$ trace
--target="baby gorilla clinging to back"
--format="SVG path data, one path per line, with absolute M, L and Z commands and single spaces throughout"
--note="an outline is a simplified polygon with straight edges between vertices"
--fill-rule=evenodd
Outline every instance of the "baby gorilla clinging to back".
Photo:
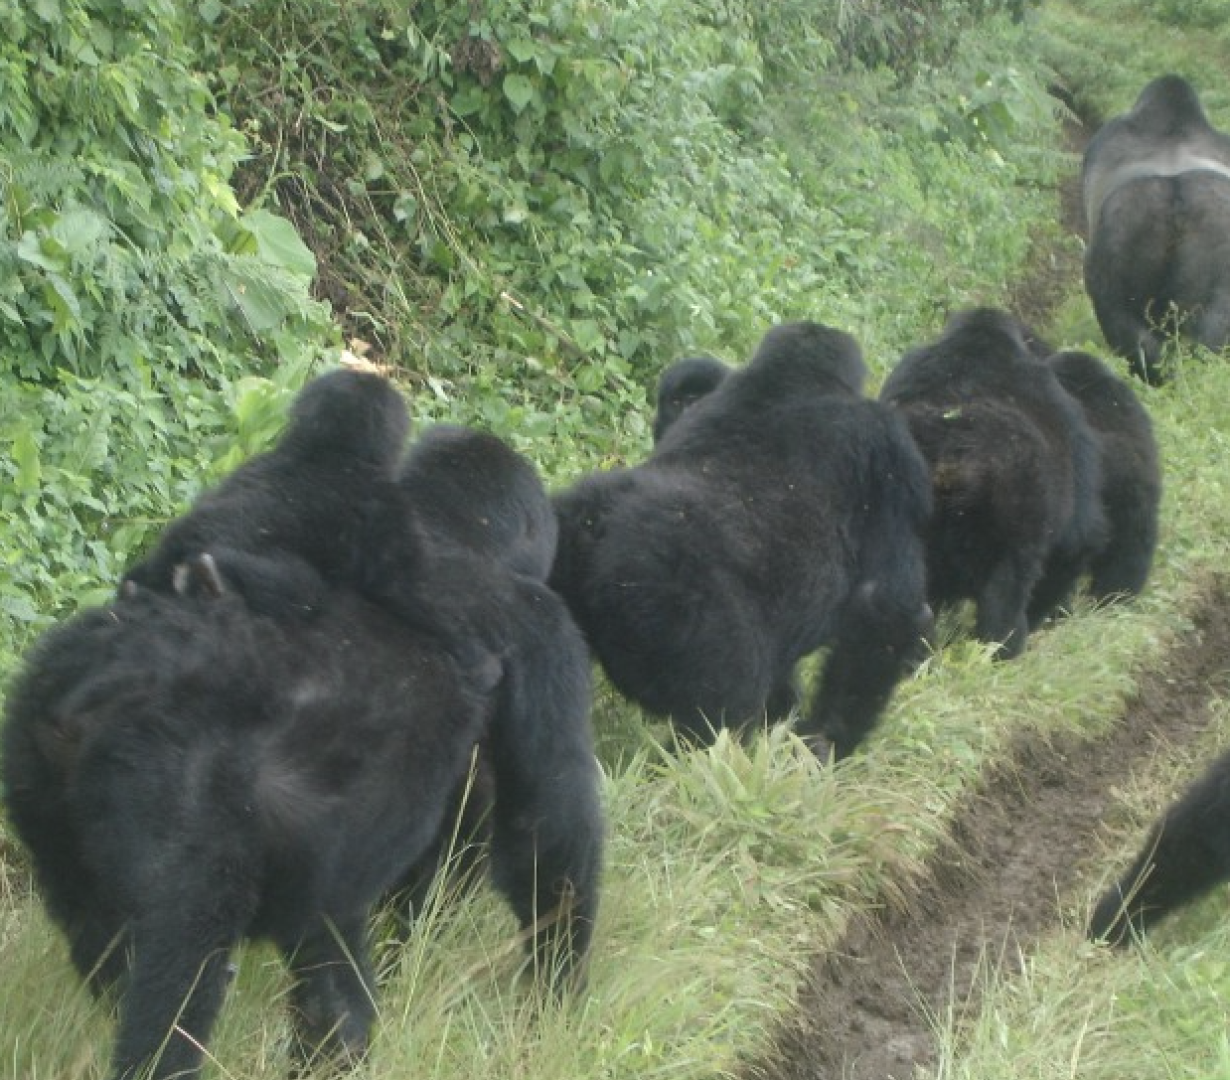
M 273 448 L 248 460 L 216 486 L 204 492 L 186 514 L 169 525 L 150 554 L 128 569 L 122 589 L 146 588 L 167 593 L 204 586 L 202 575 L 184 570 L 201 553 L 209 553 L 222 580 L 242 593 L 252 608 L 268 615 L 313 612 L 328 585 L 348 587 L 407 616 L 414 605 L 401 591 L 418 562 L 417 539 L 393 481 L 410 426 L 405 404 L 397 389 L 380 375 L 341 368 L 314 379 L 303 388 L 292 406 L 288 426 Z
M 300 1048 L 356 1058 L 364 1052 L 373 1012 L 367 933 L 370 907 L 434 855 L 443 824 L 479 744 L 492 781 L 491 869 L 494 883 L 515 911 L 540 973 L 555 986 L 570 986 L 582 973 L 597 907 L 603 825 L 589 721 L 589 662 L 583 641 L 558 597 L 516 566 L 544 573 L 554 547 L 554 529 L 517 541 L 550 507 L 529 463 L 465 439 L 461 459 L 480 472 L 521 469 L 521 486 L 453 485 L 455 457 L 412 456 L 402 482 L 383 483 L 385 458 L 348 470 L 341 458 L 307 475 L 300 408 L 285 439 L 254 469 L 246 466 L 169 530 L 137 587 L 125 588 L 110 606 L 81 613 L 51 632 L 31 651 L 7 698 L 0 772 L 11 822 L 29 851 L 50 912 L 69 940 L 74 966 L 98 988 L 119 982 L 123 997 L 113 1063 L 116 1080 L 195 1076 L 225 991 L 227 954 L 243 938 L 276 942 L 297 980 L 292 996 Z M 325 536 L 320 506 L 345 507 L 342 491 L 320 487 L 324 476 L 343 486 L 352 475 L 372 521 L 413 523 L 415 503 L 424 517 L 413 572 L 399 577 L 397 599 L 415 610 L 412 620 L 327 577 L 329 553 L 348 552 Z M 311 618 L 256 611 L 249 591 L 271 603 L 281 582 L 296 580 L 302 551 L 323 560 Z M 351 533 L 349 567 L 392 565 L 404 549 L 404 536 L 391 529 Z M 431 513 L 432 490 L 466 502 L 461 519 L 504 523 L 481 543 Z M 268 506 L 256 493 L 285 470 L 293 495 Z M 326 461 L 350 436 L 336 429 L 326 439 Z M 235 542 L 216 566 L 210 544 Z M 234 583 L 228 575 L 235 565 L 256 575 Z M 304 393 L 320 405 L 318 382 Z

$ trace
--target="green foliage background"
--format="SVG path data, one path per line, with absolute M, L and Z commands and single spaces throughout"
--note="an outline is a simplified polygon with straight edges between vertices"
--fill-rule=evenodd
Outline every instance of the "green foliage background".
M 1057 79 L 1090 118 L 1124 108 L 1155 65 L 1194 73 L 1213 114 L 1226 124 L 1224 0 L 1027 5 L 1013 0 L 858 0 L 832 5 L 744 0 L 417 0 L 0 0 L 0 676 L 48 621 L 108 594 L 124 564 L 204 483 L 269 441 L 288 395 L 347 341 L 364 341 L 404 385 L 417 418 L 472 421 L 511 439 L 556 481 L 645 452 L 649 394 L 658 369 L 679 353 L 706 350 L 739 361 L 774 319 L 816 317 L 856 333 L 878 375 L 957 304 L 1006 302 L 1029 317 L 1053 300 L 1019 290 L 1024 268 L 1065 267 L 1053 338 L 1098 349 L 1098 332 L 1070 268 L 1076 241 L 1060 217 L 1055 180 L 1076 170 L 1045 83 Z M 691 756 L 662 751 L 641 716 L 604 690 L 596 706 L 613 832 L 594 986 L 574 1008 L 543 1008 L 509 986 L 520 945 L 493 897 L 442 908 L 403 941 L 380 938 L 382 1012 L 372 1076 L 726 1076 L 765 1040 L 813 947 L 836 936 L 848 911 L 882 901 L 933 852 L 951 806 L 1020 729 L 1095 731 L 1114 719 L 1136 671 L 1178 634 L 1200 569 L 1226 561 L 1226 373 L 1194 362 L 1174 387 L 1147 393 L 1172 477 L 1159 576 L 1141 605 L 1081 614 L 1040 635 L 1019 663 L 995 666 L 971 643 L 953 641 L 900 694 L 868 754 L 824 771 L 784 733 Z M 104 1066 L 111 1018 L 81 990 L 0 826 L 0 1075 L 96 1078 Z M 1068 1075 L 1086 1030 L 1031 1032 L 1046 1000 L 1089 999 L 1085 965 L 985 1016 L 986 1049 L 954 1029 L 943 1075 L 1009 1076 L 1026 1055 L 1042 1075 Z M 284 975 L 275 957 L 250 949 L 215 1045 L 228 1075 L 285 1076 Z M 1146 977 L 1118 999 L 1113 968 L 1096 998 L 1121 1019 L 1098 1030 L 1102 1075 L 1130 1075 L 1157 1016 Z M 1199 1023 L 1214 1016 L 1224 963 L 1165 977 Z M 1176 1021 L 1163 1045 L 1187 1050 L 1196 1039 Z
M 509 438 L 557 479 L 646 448 L 647 391 L 662 363 L 691 350 L 742 358 L 771 321 L 815 316 L 856 332 L 879 369 L 954 303 L 998 299 L 1025 251 L 1027 229 L 1003 227 L 1041 214 L 1057 159 L 1044 149 L 1053 105 L 1011 53 L 1022 46 L 1017 2 L 918 0 L 908 5 L 854 4 L 816 13 L 810 5 L 697 0 L 424 2 L 303 0 L 0 0 L 0 449 L 0 620 L 0 639 L 18 648 L 51 617 L 104 595 L 142 543 L 206 481 L 276 432 L 284 396 L 345 339 L 363 342 L 406 383 L 417 416 L 479 423 Z M 953 45 L 976 22 L 981 32 L 958 52 Z

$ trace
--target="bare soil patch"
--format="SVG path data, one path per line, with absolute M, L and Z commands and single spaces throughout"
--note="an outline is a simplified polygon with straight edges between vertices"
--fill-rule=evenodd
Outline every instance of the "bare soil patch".
M 1080 871 L 1096 853 L 1097 830 L 1110 802 L 1112 789 L 1136 766 L 1145 767 L 1162 746 L 1176 747 L 1198 737 L 1209 724 L 1209 702 L 1230 683 L 1230 580 L 1212 580 L 1193 614 L 1194 633 L 1177 644 L 1142 680 L 1120 721 L 1106 738 L 1094 741 L 1021 739 L 955 816 L 950 846 L 900 907 L 852 924 L 837 947 L 817 959 L 801 990 L 796 1013 L 782 1023 L 771 1054 L 743 1070 L 749 1080 L 912 1080 L 916 1065 L 932 1063 L 935 1051 L 928 1016 L 944 1015 L 950 1007 L 966 1014 L 978 1008 L 980 966 L 989 960 L 1002 973 L 1014 973 L 1039 936 L 1059 919 L 1061 904 L 1079 882 Z

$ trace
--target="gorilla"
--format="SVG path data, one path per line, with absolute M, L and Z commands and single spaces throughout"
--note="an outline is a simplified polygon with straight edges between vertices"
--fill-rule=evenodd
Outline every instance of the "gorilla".
M 732 369 L 721 361 L 706 355 L 681 358 L 666 368 L 660 376 L 656 396 L 656 412 L 652 432 L 655 445 L 660 442 L 666 431 L 688 407 L 711 392 L 730 374 Z
M 1230 879 L 1230 752 L 1219 757 L 1156 822 L 1130 868 L 1099 898 L 1087 932 L 1092 940 L 1104 939 L 1115 945 L 1125 945 L 1133 935 L 1139 936 L 1165 916 Z
M 410 500 L 416 520 L 424 530 L 448 537 L 450 544 L 462 547 L 476 556 L 501 562 L 511 572 L 544 582 L 549 574 L 557 545 L 558 523 L 550 499 L 533 465 L 494 435 L 458 426 L 440 425 L 423 434 L 412 446 L 399 478 L 400 487 Z
M 1084 262 L 1085 284 L 1108 344 L 1131 363 L 1133 373 L 1154 384 L 1162 380 L 1160 324 L 1173 315 L 1182 334 L 1216 352 L 1230 340 L 1230 139 L 1210 125 L 1193 87 L 1178 75 L 1166 75 L 1147 84 L 1129 112 L 1104 124 L 1089 143 L 1083 159 L 1082 188 L 1089 241 Z
M 411 611 L 412 605 L 395 594 L 418 560 L 415 537 L 393 483 L 410 426 L 403 397 L 384 377 L 365 372 L 339 369 L 314 379 L 303 388 L 293 404 L 287 428 L 272 449 L 247 461 L 215 487 L 203 493 L 185 515 L 168 525 L 150 554 L 127 570 L 121 589 L 144 588 L 168 593 L 202 585 L 202 579 L 184 577 L 190 559 L 208 551 L 223 578 L 242 593 L 254 609 L 266 614 L 311 613 L 330 585 L 353 588 L 369 598 Z
M 552 797 L 552 805 L 568 803 L 568 818 L 556 820 L 550 813 L 536 814 L 540 845 L 562 852 L 579 841 L 596 849 L 602 833 L 602 815 L 594 793 L 594 757 L 589 719 L 591 695 L 589 651 L 564 602 L 545 583 L 555 555 L 558 527 L 553 505 L 533 465 L 494 435 L 462 427 L 442 426 L 430 430 L 413 444 L 396 482 L 408 500 L 421 533 L 424 579 L 430 584 L 418 601 L 450 635 L 507 656 L 508 675 L 498 688 L 492 734 L 480 744 L 475 778 L 463 777 L 454 796 L 448 827 L 398 890 L 413 907 L 419 907 L 432 880 L 447 861 L 449 844 L 455 837 L 467 844 L 458 865 L 463 878 L 473 880 L 476 862 L 495 837 L 496 854 L 510 845 L 498 837 L 511 826 L 493 811 L 500 784 L 510 782 L 509 764 L 538 761 L 549 771 L 516 781 L 524 791 L 551 778 L 567 789 Z M 571 875 L 583 897 L 596 896 L 596 856 L 576 850 L 558 856 L 558 864 L 587 868 Z M 492 871 L 500 881 L 520 866 L 497 858 Z M 508 884 L 514 894 L 529 895 L 529 881 Z M 585 924 L 592 923 L 592 899 Z
M 866 372 L 857 343 L 845 333 L 808 321 L 771 328 L 746 367 L 733 372 L 676 418 L 644 464 L 588 476 L 556 496 L 561 541 L 549 583 L 563 595 L 614 686 L 652 714 L 669 717 L 688 738 L 704 743 L 721 727 L 784 717 L 797 704 L 793 673 L 798 660 L 825 645 L 831 646 L 818 692 L 800 725 L 801 734 L 818 749 L 826 738 L 837 756 L 848 755 L 872 727 L 932 622 L 925 595 L 922 533 L 931 507 L 927 470 L 904 425 L 889 410 L 861 396 Z
M 1080 574 L 1085 554 L 1100 545 L 1106 529 L 1099 496 L 1101 477 L 1097 445 L 1081 410 L 1048 367 L 1033 355 L 1024 329 L 1013 316 L 992 308 L 978 308 L 952 315 L 938 341 L 909 350 L 884 383 L 879 398 L 903 416 L 930 467 L 936 504 L 927 535 L 927 572 L 930 603 L 938 609 L 972 598 L 976 609 L 975 633 L 981 640 L 999 645 L 998 656 L 1011 659 L 1023 650 L 1029 629 L 1067 599 Z
M 1148 579 L 1158 535 L 1158 517 L 1162 486 L 1159 454 L 1150 416 L 1130 386 L 1098 358 L 1081 351 L 1061 351 L 1048 358 L 1047 363 L 1066 391 L 1079 403 L 1098 443 L 1101 477 L 1100 500 L 1107 527 L 1101 542 L 1082 554 L 1080 570 L 1089 572 L 1088 592 L 1099 601 L 1138 595 Z M 1068 573 L 1062 566 L 1050 572 Z
M 303 1056 L 324 1051 L 352 1061 L 362 1055 L 374 1012 L 366 928 L 371 906 L 433 863 L 477 746 L 490 787 L 490 875 L 524 927 L 536 970 L 561 990 L 582 980 L 597 908 L 603 825 L 589 719 L 589 659 L 584 641 L 561 601 L 544 586 L 474 548 L 438 524 L 424 528 L 412 583 L 416 617 L 410 621 L 350 588 L 322 585 L 311 619 L 289 612 L 259 613 L 208 552 L 186 553 L 170 572 L 182 587 L 171 591 L 132 584 L 107 607 L 83 612 L 47 634 L 27 657 L 7 699 L 0 772 L 13 829 L 29 850 L 49 911 L 68 939 L 75 968 L 98 990 L 117 984 L 122 1005 L 112 1067 L 115 1080 L 195 1076 L 225 990 L 227 953 L 243 938 L 269 939 L 279 947 L 297 980 L 292 999 Z M 427 454 L 406 463 L 418 479 L 390 487 L 400 518 L 413 519 L 410 491 L 448 490 L 431 482 Z M 515 520 L 501 489 L 477 484 L 472 497 L 491 496 L 489 512 L 474 507 L 475 520 Z M 540 519 L 545 491 L 525 485 L 524 520 Z M 279 581 L 278 555 L 255 550 L 271 566 L 260 585 Z M 514 530 L 505 559 L 527 560 Z M 495 473 L 507 465 L 509 452 L 491 456 Z M 213 535 L 233 535 L 222 517 Z

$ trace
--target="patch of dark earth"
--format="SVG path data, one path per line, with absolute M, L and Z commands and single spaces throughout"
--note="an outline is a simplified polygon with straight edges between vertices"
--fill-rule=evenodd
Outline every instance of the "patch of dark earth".
M 1121 717 L 1107 736 L 1095 740 L 1019 738 L 955 815 L 949 843 L 901 904 L 855 921 L 834 948 L 817 958 L 799 993 L 797 1008 L 779 1024 L 770 1053 L 740 1069 L 743 1080 L 913 1080 L 916 1067 L 933 1065 L 936 1055 L 931 1017 L 976 1016 L 987 963 L 1001 975 L 1013 976 L 1040 937 L 1054 927 L 1097 852 L 1099 826 L 1114 802 L 1113 790 L 1136 767 L 1144 769 L 1157 754 L 1198 739 L 1211 723 L 1210 703 L 1230 686 L 1230 577 L 1213 578 L 1196 605 L 1191 634 L 1180 639 L 1140 680 Z

